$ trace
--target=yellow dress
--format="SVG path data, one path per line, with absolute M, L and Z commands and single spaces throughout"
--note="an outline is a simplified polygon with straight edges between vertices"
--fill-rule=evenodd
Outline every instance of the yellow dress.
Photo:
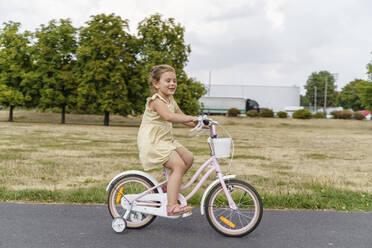
M 156 168 L 162 168 L 164 164 L 168 161 L 172 152 L 179 147 L 183 146 L 173 138 L 172 123 L 164 120 L 157 112 L 152 110 L 149 106 L 149 102 L 156 99 L 157 97 L 166 103 L 170 111 L 174 113 L 179 108 L 172 96 L 169 103 L 157 93 L 151 97 L 147 98 L 145 111 L 143 115 L 137 138 L 137 142 L 140 160 L 145 171 L 147 171 Z

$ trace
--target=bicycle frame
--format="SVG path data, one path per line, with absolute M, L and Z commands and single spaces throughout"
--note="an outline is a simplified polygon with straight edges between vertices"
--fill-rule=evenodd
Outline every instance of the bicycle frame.
M 211 157 L 200 167 L 189 181 L 185 185 L 181 187 L 180 192 L 190 187 L 195 182 L 202 172 L 208 168 L 210 168 L 204 175 L 198 183 L 193 189 L 185 198 L 186 201 L 190 199 L 200 188 L 201 186 L 214 171 L 217 173 L 218 180 L 221 184 L 225 194 L 226 194 L 229 204 L 230 208 L 237 210 L 236 205 L 232 198 L 226 185 L 220 167 L 217 157 L 215 156 L 213 147 L 210 140 L 217 137 L 214 125 L 210 125 L 210 137 L 208 138 L 208 142 L 210 149 L 211 153 Z M 133 205 L 159 206 L 159 204 L 157 203 L 144 202 L 142 203 L 138 200 L 150 192 L 168 182 L 168 178 L 166 180 L 143 192 L 133 199 Z

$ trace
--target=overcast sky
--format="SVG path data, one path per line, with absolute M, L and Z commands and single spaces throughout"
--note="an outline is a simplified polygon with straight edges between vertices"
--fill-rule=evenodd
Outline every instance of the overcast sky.
M 303 87 L 309 75 L 314 71 L 327 70 L 338 75 L 336 84 L 338 91 L 354 78 L 367 79 L 366 66 L 372 59 L 372 1 L 368 0 L 208 0 L 62 0 L 0 0 L 0 23 L 11 20 L 21 22 L 23 29 L 34 31 L 41 24 L 47 24 L 51 19 L 70 18 L 76 27 L 83 25 L 91 15 L 103 13 L 113 13 L 129 20 L 132 34 L 136 34 L 136 26 L 140 21 L 154 13 L 160 13 L 166 18 L 172 17 L 185 28 L 186 43 L 191 45 L 192 52 L 186 70 L 188 75 L 204 83 L 208 83 L 210 70 L 213 84 L 285 85 L 289 86 L 296 85 L 301 87 L 301 92 L 304 93 Z

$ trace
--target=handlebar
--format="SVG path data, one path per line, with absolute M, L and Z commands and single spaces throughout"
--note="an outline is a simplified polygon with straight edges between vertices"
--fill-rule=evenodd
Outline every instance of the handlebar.
M 197 125 L 194 128 L 190 130 L 191 132 L 196 131 L 201 131 L 199 130 L 203 129 L 204 124 L 206 126 L 212 127 L 210 126 L 218 124 L 217 122 L 210 120 L 212 119 L 207 119 L 207 115 L 203 115 L 198 117 L 198 121 Z
M 203 115 L 198 117 L 198 122 L 196 126 L 192 129 L 191 128 L 190 132 L 196 131 L 197 132 L 203 129 L 204 125 L 209 127 L 210 136 L 208 139 L 209 146 L 211 150 L 211 155 L 215 153 L 212 147 L 211 140 L 215 139 L 219 139 L 216 131 L 216 126 L 219 126 L 228 136 L 231 140 L 232 146 L 231 157 L 230 162 L 227 169 L 226 174 L 227 176 L 230 172 L 231 166 L 234 154 L 234 144 L 230 134 L 226 129 L 219 125 L 219 123 L 210 119 L 207 118 L 207 115 Z M 207 129 L 202 130 L 204 131 L 199 132 L 196 136 L 199 136 L 209 130 Z
M 230 134 L 226 129 L 221 126 L 220 126 L 218 122 L 207 118 L 207 115 L 203 115 L 198 117 L 198 122 L 196 126 L 192 129 L 191 128 L 190 132 L 197 131 L 199 131 L 203 129 L 204 125 L 209 127 L 210 137 L 208 138 L 208 142 L 212 153 L 211 143 L 210 140 L 213 139 L 218 138 L 218 136 L 216 132 L 216 127 L 214 126 L 219 126 L 228 136 L 231 140 L 232 144 L 232 149 L 230 162 L 227 169 L 226 174 L 227 176 L 230 172 L 231 166 L 234 154 L 234 144 Z M 195 136 L 199 136 L 207 131 L 208 131 L 208 129 L 204 129 L 204 130 L 200 132 Z

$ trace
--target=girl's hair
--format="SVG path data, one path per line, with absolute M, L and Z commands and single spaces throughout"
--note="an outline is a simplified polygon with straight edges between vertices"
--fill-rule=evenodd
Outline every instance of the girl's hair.
M 171 66 L 169 65 L 163 64 L 161 65 L 153 66 L 149 76 L 149 80 L 148 81 L 150 89 L 150 94 L 152 95 L 157 92 L 153 85 L 152 81 L 154 80 L 159 81 L 162 74 L 166 72 L 174 72 L 175 74 L 175 69 Z

